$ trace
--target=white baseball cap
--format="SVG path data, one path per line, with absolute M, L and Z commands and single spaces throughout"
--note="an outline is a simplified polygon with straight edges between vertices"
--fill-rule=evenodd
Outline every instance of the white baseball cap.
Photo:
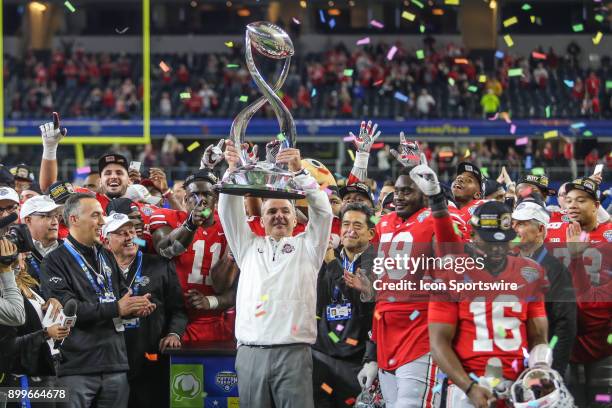
M 145 203 L 153 205 L 158 205 L 162 199 L 161 197 L 152 196 L 146 187 L 142 185 L 138 184 L 129 185 L 124 196 L 135 202 Z
M 9 187 L 0 187 L 0 200 L 9 200 L 13 201 L 18 204 L 20 203 L 18 194 L 15 190 Z
M 60 205 L 58 205 L 47 195 L 42 195 L 33 197 L 24 202 L 20 210 L 20 218 L 23 219 L 28 216 L 34 213 L 47 213 L 52 211 L 60 207 Z
M 126 214 L 120 213 L 113 213 L 105 218 L 105 224 L 102 230 L 103 237 L 107 237 L 109 233 L 115 232 L 116 231 L 123 226 L 129 223 L 133 223 Z
M 512 219 L 519 221 L 525 221 L 534 220 L 546 225 L 550 222 L 550 216 L 546 209 L 540 205 L 535 202 L 523 201 L 517 205 L 512 214 Z

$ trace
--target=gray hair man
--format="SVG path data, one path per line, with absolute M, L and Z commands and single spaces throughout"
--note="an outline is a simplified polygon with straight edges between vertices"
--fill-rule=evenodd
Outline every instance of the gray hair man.
M 565 372 L 569 359 L 577 329 L 576 324 L 576 309 L 575 296 L 569 271 L 553 254 L 543 243 L 546 236 L 546 226 L 550 220 L 550 215 L 546 210 L 542 201 L 534 195 L 526 197 L 519 201 L 512 214 L 513 226 L 519 240 L 518 247 L 521 255 L 533 259 L 545 269 L 550 285 L 550 289 L 546 295 L 546 309 L 549 325 L 549 342 L 554 336 L 558 339 L 553 351 L 553 361 L 552 368 L 561 373 Z
M 295 175 L 295 182 L 305 190 L 309 208 L 309 222 L 305 232 L 292 237 L 297 220 L 294 205 L 287 199 L 268 199 L 263 204 L 261 221 L 266 233 L 265 237 L 256 236 L 248 226 L 243 197 L 220 194 L 219 215 L 230 248 L 242 273 L 238 285 L 236 305 L 236 334 L 238 349 L 236 360 L 241 407 L 288 406 L 299 408 L 313 408 L 312 367 L 311 345 L 315 343 L 317 336 L 316 319 L 316 289 L 318 272 L 322 264 L 329 240 L 333 215 L 328 199 L 313 177 L 302 168 L 299 149 L 286 148 L 278 153 L 276 163 L 286 164 Z M 240 161 L 237 148 L 229 139 L 226 143 L 225 157 L 231 172 Z

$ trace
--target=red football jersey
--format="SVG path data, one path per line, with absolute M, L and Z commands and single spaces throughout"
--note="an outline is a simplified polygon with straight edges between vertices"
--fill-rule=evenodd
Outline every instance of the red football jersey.
M 215 295 L 210 275 L 211 268 L 218 263 L 220 258 L 227 248 L 227 242 L 216 210 L 214 216 L 214 224 L 206 228 L 198 228 L 191 244 L 184 253 L 174 259 L 178 278 L 184 293 L 193 288 L 206 296 Z M 224 340 L 233 338 L 233 327 L 224 324 L 225 319 L 223 311 L 202 311 L 196 310 L 187 305 L 189 321 L 182 341 Z M 151 217 L 150 229 L 152 233 L 163 226 L 168 226 L 173 229 L 179 227 L 188 217 L 187 212 L 161 208 L 155 211 Z
M 377 344 L 378 366 L 386 370 L 394 370 L 405 364 L 414 360 L 430 351 L 427 323 L 427 304 L 429 297 L 428 293 L 415 291 L 403 292 L 386 292 L 379 291 L 372 326 L 372 340 Z M 393 258 L 397 255 L 403 256 L 405 254 L 412 257 L 433 255 L 433 227 L 430 210 L 425 208 L 418 211 L 407 219 L 403 219 L 394 212 L 382 216 L 376 227 L 376 232 L 380 240 L 378 247 L 378 259 Z M 385 272 L 377 277 L 384 282 L 399 281 L 403 279 L 416 282 L 424 277 L 425 273 L 422 269 L 412 274 L 404 267 L 398 268 L 385 268 Z
M 502 362 L 504 378 L 515 380 L 524 368 L 523 348 L 528 349 L 527 319 L 547 316 L 540 288 L 547 285 L 546 275 L 538 264 L 527 258 L 508 256 L 508 263 L 505 270 L 495 277 L 484 270 L 475 269 L 465 272 L 470 281 L 497 282 L 504 280 L 508 282 L 524 283 L 525 287 L 521 289 L 521 295 L 527 292 L 538 294 L 531 302 L 520 301 L 515 291 L 484 291 L 477 297 L 463 293 L 459 295 L 456 302 L 434 301 L 429 302 L 429 323 L 443 323 L 456 325 L 456 332 L 453 341 L 453 348 L 467 373 L 473 373 L 478 376 L 484 375 L 488 360 L 493 357 L 499 358 Z
M 549 223 L 565 222 L 565 223 L 569 222 L 569 217 L 566 213 L 565 211 L 550 211 L 550 218 Z
M 475 199 L 470 202 L 458 210 L 461 218 L 465 224 L 465 232 L 464 237 L 469 240 L 471 235 L 472 229 L 470 222 L 470 220 L 476 209 L 476 208 L 486 202 L 485 200 Z M 454 219 L 453 212 L 449 211 Z
M 69 233 L 69 228 L 63 223 L 59 223 L 58 228 L 58 239 L 63 240 L 67 238 L 70 232 Z
M 607 339 L 611 329 L 610 323 L 612 319 L 612 302 L 600 302 L 578 301 L 578 330 L 576 340 L 572 354 L 572 362 L 587 363 L 612 355 L 612 346 L 608 343 Z M 584 270 L 591 286 L 598 287 L 609 285 L 612 280 L 612 251 L 610 251 L 612 239 L 612 222 L 607 222 L 598 225 L 596 229 L 587 234 L 589 245 L 583 255 Z M 567 241 L 566 234 L 569 223 L 564 222 L 548 223 L 546 241 L 551 243 L 549 247 L 553 250 L 554 256 L 561 260 L 566 267 L 570 267 L 570 257 L 568 249 L 563 245 L 557 245 L 553 243 L 563 243 Z M 570 268 L 575 287 L 580 287 L 584 285 L 584 275 L 580 276 Z

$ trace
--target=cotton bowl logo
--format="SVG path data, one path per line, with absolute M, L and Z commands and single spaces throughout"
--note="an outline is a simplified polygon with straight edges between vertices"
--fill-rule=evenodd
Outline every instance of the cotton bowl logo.
M 226 392 L 230 392 L 237 383 L 237 374 L 233 372 L 229 371 L 223 371 L 217 373 L 215 379 L 216 385 L 223 389 Z
M 174 377 L 172 385 L 172 390 L 176 401 L 180 401 L 184 399 L 192 399 L 200 396 L 202 390 L 201 383 L 195 375 L 191 373 L 180 373 Z

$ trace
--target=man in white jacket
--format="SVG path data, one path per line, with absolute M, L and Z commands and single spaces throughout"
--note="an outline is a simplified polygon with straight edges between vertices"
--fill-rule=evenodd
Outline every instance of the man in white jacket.
M 218 209 L 222 225 L 232 253 L 241 271 L 238 285 L 236 305 L 236 336 L 238 343 L 236 365 L 241 408 L 272 407 L 313 408 L 311 344 L 316 341 L 316 286 L 318 272 L 322 264 L 329 240 L 333 215 L 326 195 L 307 171 L 302 168 L 299 150 L 287 148 L 279 152 L 275 162 L 287 164 L 290 171 L 295 172 L 295 181 L 305 190 L 309 208 L 309 222 L 305 232 L 293 237 L 293 230 L 297 222 L 294 204 L 286 199 L 268 199 L 263 204 L 261 221 L 266 232 L 266 237 L 255 236 L 247 223 L 243 197 L 220 194 Z M 231 171 L 239 164 L 238 149 L 231 141 L 226 141 L 225 158 Z

